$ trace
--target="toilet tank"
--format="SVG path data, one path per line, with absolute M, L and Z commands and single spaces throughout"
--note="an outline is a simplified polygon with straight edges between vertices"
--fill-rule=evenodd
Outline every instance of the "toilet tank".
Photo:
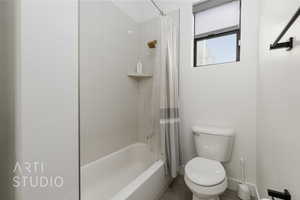
M 226 162 L 230 160 L 232 152 L 234 139 L 234 131 L 233 129 L 213 127 L 212 126 L 208 127 L 202 126 L 194 126 L 192 129 L 194 135 L 194 139 L 197 153 L 199 157 L 201 157 L 205 158 L 222 162 Z

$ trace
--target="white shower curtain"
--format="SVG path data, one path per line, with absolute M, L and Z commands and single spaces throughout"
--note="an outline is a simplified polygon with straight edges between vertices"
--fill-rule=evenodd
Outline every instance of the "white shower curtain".
M 154 121 L 153 127 L 155 132 L 159 132 L 161 136 L 161 143 L 162 153 L 166 161 L 167 172 L 174 178 L 176 177 L 179 171 L 180 163 L 180 129 L 179 106 L 179 86 L 178 53 L 177 42 L 178 44 L 178 30 L 171 17 L 161 17 L 161 65 L 158 65 L 154 71 L 153 94 L 153 117 Z

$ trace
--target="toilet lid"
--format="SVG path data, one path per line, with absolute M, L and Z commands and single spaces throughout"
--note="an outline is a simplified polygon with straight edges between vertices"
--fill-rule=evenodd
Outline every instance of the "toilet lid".
M 185 168 L 185 172 L 188 179 L 192 181 L 195 184 L 208 187 L 217 185 L 222 182 L 223 182 L 226 176 L 226 172 L 225 172 L 224 168 L 220 162 L 197 157 L 188 162 Z

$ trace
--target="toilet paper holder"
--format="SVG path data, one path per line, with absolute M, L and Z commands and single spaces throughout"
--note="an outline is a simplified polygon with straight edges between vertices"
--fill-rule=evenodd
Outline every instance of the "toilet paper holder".
M 282 192 L 277 191 L 269 189 L 266 191 L 268 191 L 268 195 L 274 200 L 276 198 L 284 200 L 291 200 L 291 196 L 288 190 L 286 189 Z

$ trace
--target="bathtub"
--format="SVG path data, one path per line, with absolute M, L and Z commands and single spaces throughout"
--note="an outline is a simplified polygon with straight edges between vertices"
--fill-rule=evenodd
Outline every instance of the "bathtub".
M 137 143 L 120 150 L 93 162 L 81 167 L 81 200 L 158 200 L 166 188 L 169 180 L 165 175 L 164 168 L 164 162 L 161 160 L 155 161 L 154 153 L 151 153 L 147 145 L 142 143 Z

